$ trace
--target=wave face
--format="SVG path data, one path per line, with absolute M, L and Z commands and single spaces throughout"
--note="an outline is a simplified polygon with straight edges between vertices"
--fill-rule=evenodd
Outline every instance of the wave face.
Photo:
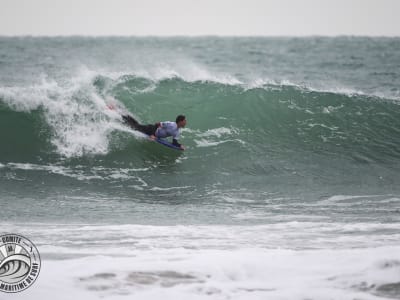
M 17 190 L 28 195 L 39 185 L 45 195 L 63 194 L 75 197 L 80 193 L 87 195 L 93 192 L 121 197 L 133 195 L 139 199 L 223 199 L 229 201 L 244 199 L 284 198 L 317 199 L 338 195 L 384 195 L 397 193 L 400 151 L 399 67 L 400 39 L 335 38 L 281 39 L 180 38 L 170 39 L 144 38 L 1 38 L 0 105 L 0 158 L 1 184 L 9 189 L 11 200 Z M 118 111 L 130 113 L 143 123 L 174 119 L 177 114 L 186 114 L 188 123 L 182 134 L 182 142 L 189 149 L 179 154 L 147 141 L 122 124 L 119 113 L 107 108 L 108 103 L 116 106 Z M 22 188 L 20 182 L 31 182 Z
M 133 151 L 114 137 L 122 135 L 128 140 L 132 137 L 132 132 L 124 127 L 118 114 L 105 106 L 110 103 L 133 115 L 144 123 L 167 119 L 173 120 L 178 113 L 186 113 L 189 124 L 183 131 L 183 140 L 193 152 L 213 152 L 217 149 L 223 154 L 233 148 L 236 153 L 234 160 L 239 156 L 244 160 L 264 160 L 263 154 L 267 156 L 276 155 L 290 162 L 305 156 L 331 158 L 344 158 L 350 161 L 370 163 L 395 163 L 400 155 L 400 112 L 398 102 L 365 95 L 353 95 L 309 90 L 294 86 L 269 84 L 254 88 L 204 81 L 188 82 L 180 78 L 163 79 L 157 82 L 133 75 L 124 75 L 115 79 L 100 74 L 72 91 L 63 89 L 56 84 L 47 84 L 25 88 L 2 88 L 1 133 L 6 146 L 1 149 L 3 159 L 16 162 L 23 156 L 46 154 L 42 159 L 70 157 L 84 157 L 88 155 L 110 155 L 116 151 L 128 153 Z M 136 151 L 140 154 L 140 146 Z

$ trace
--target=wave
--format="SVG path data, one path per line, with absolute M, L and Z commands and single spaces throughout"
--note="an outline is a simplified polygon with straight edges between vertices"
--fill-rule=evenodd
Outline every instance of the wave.
M 104 75 L 89 71 L 82 71 L 80 76 L 62 83 L 43 77 L 40 84 L 20 87 L 0 87 L 1 138 L 7 146 L 2 148 L 5 161 L 20 162 L 22 157 L 30 158 L 42 155 L 49 157 L 68 158 L 96 155 L 108 155 L 139 148 L 132 143 L 132 137 L 140 143 L 141 137 L 122 124 L 119 114 L 106 108 L 111 103 L 118 107 L 120 111 L 132 114 L 143 123 L 152 123 L 159 120 L 172 119 L 179 113 L 187 114 L 189 128 L 183 131 L 183 142 L 193 148 L 238 147 L 254 156 L 262 152 L 283 153 L 290 155 L 294 152 L 328 155 L 347 155 L 358 161 L 367 162 L 398 159 L 400 155 L 400 111 L 398 102 L 359 93 L 351 93 L 319 91 L 290 84 L 274 84 L 261 81 L 251 87 L 235 80 L 229 82 L 206 75 L 203 79 L 185 80 L 173 72 L 155 78 L 148 74 L 137 75 L 116 73 Z M 6 129 L 12 123 L 12 130 Z M 9 149 L 17 149 L 9 154 Z

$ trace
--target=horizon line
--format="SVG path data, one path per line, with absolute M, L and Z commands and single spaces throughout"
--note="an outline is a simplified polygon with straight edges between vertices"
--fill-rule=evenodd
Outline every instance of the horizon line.
M 208 34 L 193 35 L 175 34 L 168 35 L 144 34 L 119 34 L 73 34 L 55 34 L 57 35 L 49 34 L 51 35 L 43 34 L 0 34 L 0 38 L 70 38 L 74 37 L 89 38 L 339 38 L 343 37 L 360 38 L 400 38 L 400 35 L 366 35 L 348 34 L 326 35 L 319 34 L 299 35 L 230 35 Z

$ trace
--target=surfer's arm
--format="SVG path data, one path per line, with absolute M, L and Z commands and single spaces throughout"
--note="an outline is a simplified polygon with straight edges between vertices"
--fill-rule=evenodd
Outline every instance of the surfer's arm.
M 181 145 L 182 144 L 178 143 L 177 139 L 173 138 L 172 143 L 174 146 L 180 147 Z
M 185 149 L 183 145 L 178 142 L 177 139 L 173 138 L 172 144 L 177 147 L 181 148 L 183 151 Z
M 160 122 L 156 122 L 154 125 L 156 129 L 154 134 L 150 135 L 150 139 L 153 140 L 155 140 L 157 137 L 157 132 L 158 128 L 161 128 L 162 127 L 162 123 Z

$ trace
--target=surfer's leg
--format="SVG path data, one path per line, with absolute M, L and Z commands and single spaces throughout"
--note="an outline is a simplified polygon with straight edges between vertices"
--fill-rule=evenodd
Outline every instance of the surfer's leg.
M 139 124 L 137 128 L 137 130 L 150 136 L 155 135 L 156 129 L 157 131 L 157 126 L 152 124 L 145 125 L 141 125 Z
M 140 124 L 132 117 L 128 115 L 123 115 L 122 117 L 125 123 L 129 126 L 134 129 L 150 136 L 153 135 L 155 135 L 155 133 L 158 127 L 157 126 L 152 124 L 144 125 Z
M 122 115 L 122 117 L 125 123 L 131 127 L 132 128 L 136 130 L 139 130 L 138 127 L 140 124 L 132 117 L 128 115 Z

